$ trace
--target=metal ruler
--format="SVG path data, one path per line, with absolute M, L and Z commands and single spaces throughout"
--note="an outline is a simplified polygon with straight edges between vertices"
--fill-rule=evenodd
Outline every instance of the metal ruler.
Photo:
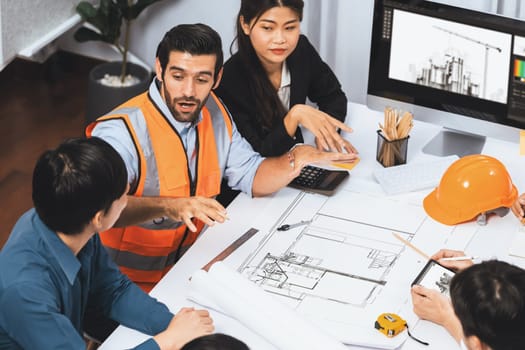
M 248 240 L 260 230 L 254 228 L 250 228 L 249 230 L 245 232 L 242 236 L 237 239 L 204 266 L 203 265 L 202 270 L 208 271 L 209 269 L 215 262 L 224 260 L 226 258 L 230 255 L 238 248 Z

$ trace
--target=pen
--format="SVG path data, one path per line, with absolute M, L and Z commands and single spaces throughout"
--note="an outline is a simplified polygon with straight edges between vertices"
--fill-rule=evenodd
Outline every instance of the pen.
M 473 260 L 479 258 L 476 256 L 460 256 L 456 257 L 452 257 L 444 258 L 440 258 L 439 261 L 460 261 L 469 260 Z
M 291 229 L 302 225 L 306 225 L 312 222 L 312 220 L 303 220 L 299 222 L 292 224 L 284 224 L 278 227 L 277 230 L 280 231 L 286 231 Z

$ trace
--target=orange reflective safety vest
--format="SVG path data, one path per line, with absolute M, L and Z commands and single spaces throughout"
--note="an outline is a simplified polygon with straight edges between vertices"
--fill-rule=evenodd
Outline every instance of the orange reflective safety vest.
M 212 197 L 219 194 L 221 180 L 223 175 L 232 138 L 232 123 L 229 115 L 218 98 L 212 92 L 201 112 L 202 120 L 198 123 L 195 149 L 197 153 L 195 178 L 192 182 L 186 152 L 179 134 L 152 101 L 149 94 L 145 92 L 116 108 L 111 114 L 101 117 L 87 127 L 86 134 L 89 138 L 95 126 L 107 120 L 119 119 L 124 122 L 133 141 L 139 159 L 137 184 L 132 191 L 134 196 L 184 197 L 197 196 Z M 125 274 L 147 292 L 161 279 L 190 245 L 196 240 L 204 225 L 201 221 L 193 219 L 198 231 L 193 233 L 183 224 L 167 218 L 159 218 L 147 223 L 123 228 L 113 228 L 100 234 L 101 239 L 109 254 Z

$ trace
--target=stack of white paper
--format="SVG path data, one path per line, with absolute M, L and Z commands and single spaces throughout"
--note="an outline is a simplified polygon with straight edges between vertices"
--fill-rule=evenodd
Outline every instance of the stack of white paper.
M 191 291 L 188 298 L 198 303 L 219 310 L 236 319 L 280 349 L 294 350 L 317 349 L 346 350 L 344 345 L 307 321 L 286 305 L 279 303 L 257 286 L 245 279 L 238 273 L 228 268 L 221 262 L 216 262 L 207 273 L 203 270 L 198 271 L 191 277 Z

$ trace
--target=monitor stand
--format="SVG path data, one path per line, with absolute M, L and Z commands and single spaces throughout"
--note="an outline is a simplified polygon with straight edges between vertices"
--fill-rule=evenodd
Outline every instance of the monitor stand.
M 484 146 L 486 137 L 484 136 L 449 130 L 443 130 L 423 147 L 422 151 L 427 154 L 441 156 L 457 155 L 461 157 L 472 154 L 480 154 Z

